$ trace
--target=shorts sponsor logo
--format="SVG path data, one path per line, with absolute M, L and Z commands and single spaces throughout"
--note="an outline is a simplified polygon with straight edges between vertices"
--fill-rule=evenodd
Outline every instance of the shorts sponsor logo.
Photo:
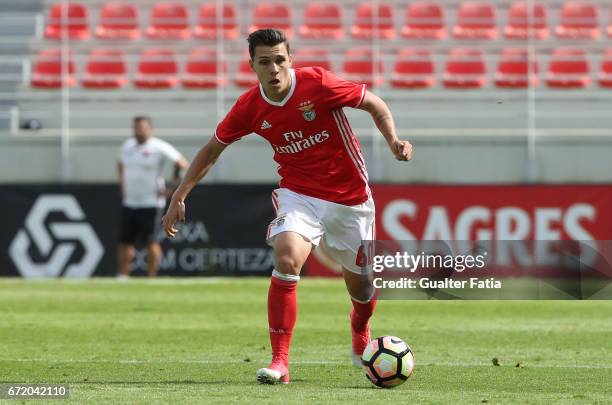
M 20 229 L 13 240 L 9 248 L 9 254 L 22 276 L 31 278 L 50 277 L 77 277 L 84 278 L 92 275 L 104 253 L 104 249 L 91 225 L 84 221 L 85 215 L 78 202 L 74 196 L 62 194 L 40 195 L 25 219 L 24 229 Z M 64 214 L 68 221 L 46 223 L 47 219 L 52 212 L 59 212 Z M 77 263 L 72 262 L 77 247 L 77 243 L 81 245 L 83 253 Z M 38 260 L 32 257 L 33 251 L 37 251 L 42 260 Z
M 283 214 L 274 219 L 271 224 L 274 226 L 282 226 L 284 223 L 286 218 L 286 214 Z

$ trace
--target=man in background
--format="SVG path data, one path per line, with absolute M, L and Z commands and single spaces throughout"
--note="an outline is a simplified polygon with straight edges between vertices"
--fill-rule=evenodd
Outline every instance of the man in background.
M 153 277 L 157 274 L 162 255 L 161 247 L 157 237 L 162 211 L 165 207 L 166 197 L 170 194 L 166 187 L 163 175 L 165 165 L 169 162 L 174 163 L 174 176 L 173 183 L 179 184 L 180 178 L 180 173 L 188 164 L 185 158 L 170 144 L 153 136 L 152 123 L 149 116 L 136 116 L 133 121 L 134 136 L 123 143 L 117 165 L 122 199 L 122 218 L 120 232 L 118 252 L 118 277 L 128 277 L 130 272 L 130 265 L 135 255 L 135 246 L 138 241 L 146 244 L 147 252 L 147 272 L 149 277 Z

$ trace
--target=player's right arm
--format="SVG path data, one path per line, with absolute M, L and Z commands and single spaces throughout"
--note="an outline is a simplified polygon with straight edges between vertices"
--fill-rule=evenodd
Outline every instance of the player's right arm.
M 246 118 L 250 116 L 243 100 L 243 94 L 217 127 L 214 135 L 211 139 L 198 153 L 192 162 L 186 174 L 181 183 L 173 195 L 165 215 L 162 220 L 162 224 L 166 233 L 170 237 L 174 237 L 177 231 L 174 226 L 177 220 L 185 223 L 185 200 L 188 194 L 209 171 L 225 148 L 230 144 L 253 131 Z
M 210 141 L 203 147 L 202 147 L 193 160 L 180 184 L 174 193 L 162 221 L 163 227 L 168 237 L 174 237 L 177 231 L 174 226 L 177 221 L 185 222 L 185 199 L 189 193 L 210 170 L 221 154 L 227 146 L 218 141 L 216 137 L 212 137 Z

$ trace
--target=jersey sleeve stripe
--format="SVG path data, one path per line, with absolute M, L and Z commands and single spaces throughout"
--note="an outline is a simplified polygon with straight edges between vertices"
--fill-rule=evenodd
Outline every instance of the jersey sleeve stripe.
M 341 131 L 348 144 L 347 146 L 351 151 L 354 157 L 358 164 L 361 169 L 367 183 L 369 178 L 363 157 L 356 143 L 356 139 L 351 129 L 347 119 L 342 110 L 337 110 L 336 113 L 339 120 Z
M 348 120 L 343 110 L 338 110 L 341 118 L 350 132 L 350 139 L 353 144 L 358 157 L 362 165 L 366 180 L 366 192 L 369 197 L 371 197 L 371 190 L 369 186 L 369 177 L 363 156 L 356 137 L 353 132 Z M 365 84 L 364 87 L 365 90 Z
M 364 163 L 359 159 L 359 155 L 355 149 L 350 138 L 351 138 L 342 121 L 341 115 L 337 110 L 335 113 L 337 121 L 338 126 L 346 148 L 352 160 L 355 165 L 359 170 L 362 178 L 367 182 L 368 178 Z
M 348 121 L 348 119 L 342 110 L 339 110 L 339 114 L 345 128 L 347 128 L 349 133 L 349 139 L 350 139 L 352 143 L 357 156 L 360 162 L 364 168 L 365 170 L 365 162 L 363 156 L 361 152 L 355 136 L 352 130 Z M 367 174 L 367 169 L 366 172 L 366 177 L 368 177 Z
M 357 159 L 354 150 L 352 149 L 350 140 L 349 140 L 342 123 L 337 110 L 332 112 L 340 133 L 341 137 L 346 149 L 349 156 L 358 170 L 360 176 L 367 186 L 367 177 L 364 172 L 364 169 Z
M 337 113 L 340 120 L 341 126 L 338 128 L 345 128 L 344 134 L 348 136 L 346 138 L 353 146 L 353 150 L 360 164 L 361 165 L 357 167 L 361 167 L 365 183 L 365 187 L 367 195 L 371 197 L 371 190 L 368 183 L 369 182 L 369 178 L 366 166 L 355 136 L 351 128 L 347 118 L 342 110 L 336 110 Z

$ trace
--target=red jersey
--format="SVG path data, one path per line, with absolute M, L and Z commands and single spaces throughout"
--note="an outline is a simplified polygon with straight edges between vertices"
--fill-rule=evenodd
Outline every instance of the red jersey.
M 365 86 L 346 81 L 323 69 L 313 68 L 291 69 L 291 88 L 284 100 L 277 102 L 268 99 L 260 85 L 252 88 L 241 95 L 233 107 L 216 129 L 215 136 L 220 143 L 229 144 L 250 133 L 255 133 L 266 139 L 274 149 L 274 160 L 279 164 L 280 186 L 301 194 L 345 205 L 355 205 L 365 202 L 369 197 L 368 176 L 360 146 L 343 112 L 342 107 L 359 107 L 365 94 Z

